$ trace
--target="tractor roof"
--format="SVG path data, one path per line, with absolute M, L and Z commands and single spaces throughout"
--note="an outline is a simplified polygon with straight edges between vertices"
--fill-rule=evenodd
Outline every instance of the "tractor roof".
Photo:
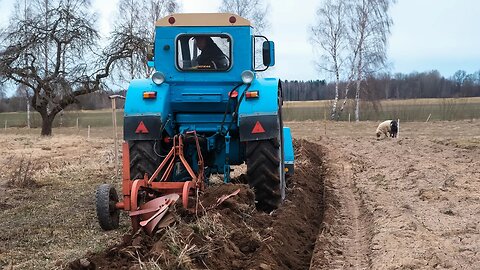
M 250 21 L 235 14 L 227 13 L 180 13 L 176 14 L 172 14 L 168 16 L 158 20 L 157 19 L 156 26 L 251 26 Z

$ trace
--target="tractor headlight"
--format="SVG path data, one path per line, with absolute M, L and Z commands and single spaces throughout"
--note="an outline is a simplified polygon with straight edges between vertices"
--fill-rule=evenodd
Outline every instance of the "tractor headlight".
M 157 85 L 161 85 L 164 81 L 165 83 L 165 77 L 163 73 L 161 72 L 155 72 L 152 76 L 152 81 Z
M 250 84 L 253 80 L 255 76 L 253 72 L 249 70 L 246 70 L 241 73 L 241 76 L 243 83 L 248 84 Z

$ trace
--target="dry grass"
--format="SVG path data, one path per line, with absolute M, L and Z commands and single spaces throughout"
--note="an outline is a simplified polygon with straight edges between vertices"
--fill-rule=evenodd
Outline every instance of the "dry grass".
M 193 243 L 193 233 L 189 233 L 187 237 L 177 226 L 172 226 L 167 228 L 166 228 L 164 233 L 160 241 L 164 242 L 168 249 L 168 252 L 172 255 L 174 255 L 175 259 L 171 260 L 164 252 L 158 257 L 157 262 L 159 258 L 166 263 L 168 269 L 191 269 L 193 265 L 193 261 L 197 259 L 201 260 L 202 257 L 207 255 L 209 250 L 211 246 L 208 242 L 200 246 Z
M 480 112 L 478 109 L 480 105 L 480 97 L 476 98 L 456 98 L 434 99 L 419 99 L 397 100 L 381 100 L 376 103 L 365 101 L 361 104 L 360 115 L 360 120 L 371 120 L 375 121 L 385 119 L 395 119 L 399 118 L 403 121 L 420 121 L 424 122 L 428 117 L 430 121 L 441 120 L 446 121 L 469 119 L 480 119 Z M 301 121 L 308 120 L 322 120 L 329 117 L 332 101 L 303 101 L 285 102 L 283 111 L 284 119 L 289 120 Z M 345 109 L 340 117 L 340 121 L 348 121 L 350 115 L 353 122 L 355 104 L 353 100 L 349 100 L 346 105 Z
M 204 259 L 209 256 L 214 249 L 219 240 L 222 243 L 229 233 L 220 219 L 220 214 L 214 214 L 210 215 L 205 215 L 190 222 L 186 222 L 180 219 L 174 224 L 161 230 L 157 231 L 153 238 L 143 236 L 143 232 L 134 236 L 132 245 L 122 249 L 121 252 L 132 258 L 136 262 L 134 267 L 129 269 L 155 270 L 158 269 L 190 269 L 199 262 L 205 264 Z M 145 245 L 149 246 L 149 249 L 145 250 Z
M 66 111 L 62 114 L 58 114 L 55 118 L 53 125 L 55 128 L 68 127 L 76 127 L 78 118 L 78 126 L 85 129 L 89 125 L 92 127 L 104 127 L 112 125 L 112 112 L 108 109 L 104 109 L 102 110 L 88 110 L 70 111 Z M 0 123 L 3 129 L 6 120 L 8 127 L 27 127 L 27 112 L 10 112 L 8 113 L 0 113 Z M 31 115 L 31 127 L 40 128 L 42 120 L 40 114 L 34 110 Z M 118 125 L 123 125 L 123 110 L 117 110 Z
M 162 230 L 157 232 L 156 236 L 160 236 L 154 245 L 153 249 L 156 256 L 149 256 L 148 260 L 145 259 L 145 254 L 141 254 L 136 250 L 127 252 L 138 262 L 136 265 L 137 269 L 191 269 L 196 262 L 201 262 L 215 249 L 216 243 L 224 241 L 230 234 L 222 222 L 219 212 L 212 214 L 206 214 L 191 222 L 179 222 Z M 160 268 L 162 264 L 164 268 Z
M 39 185 L 33 178 L 33 174 L 41 168 L 32 161 L 31 157 L 27 158 L 23 156 L 17 160 L 13 166 L 13 170 L 11 174 L 6 183 L 6 186 L 10 188 L 28 188 L 33 189 L 39 187 Z
M 285 107 L 321 107 L 330 106 L 332 102 L 331 100 L 317 100 L 313 101 L 285 101 L 284 104 Z
M 446 102 L 459 102 L 469 104 L 475 104 L 480 103 L 480 97 L 473 97 L 469 98 L 435 98 L 413 99 L 404 99 L 396 100 L 398 99 L 381 100 L 380 103 L 385 106 L 413 105 L 435 105 L 442 104 Z M 331 100 L 320 100 L 316 101 L 288 101 L 283 104 L 287 107 L 319 107 L 330 106 L 332 102 Z
M 129 228 L 124 217 L 120 230 L 109 232 L 102 232 L 97 223 L 94 205 L 94 194 L 97 184 L 117 182 L 113 179 L 112 147 L 111 140 L 107 139 L 87 140 L 79 136 L 67 135 L 42 138 L 36 135 L 1 135 L 0 140 L 0 180 L 0 204 L 3 208 L 0 212 L 0 225 L 2 229 L 0 236 L 0 269 L 11 263 L 16 269 L 49 269 L 62 268 L 69 262 L 87 251 L 99 251 L 117 242 Z M 34 188 L 32 183 L 36 183 Z
M 221 220 L 221 215 L 218 213 L 209 214 L 211 213 L 206 213 L 194 222 L 189 224 L 195 233 L 205 238 L 210 241 L 214 238 L 227 238 L 230 233 L 225 227 Z

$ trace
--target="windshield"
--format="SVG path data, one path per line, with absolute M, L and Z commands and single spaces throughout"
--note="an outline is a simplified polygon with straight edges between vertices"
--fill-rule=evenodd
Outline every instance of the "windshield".
M 225 71 L 229 69 L 231 64 L 231 40 L 229 36 L 220 34 L 216 35 L 182 35 L 177 38 L 177 65 L 180 70 L 193 71 Z

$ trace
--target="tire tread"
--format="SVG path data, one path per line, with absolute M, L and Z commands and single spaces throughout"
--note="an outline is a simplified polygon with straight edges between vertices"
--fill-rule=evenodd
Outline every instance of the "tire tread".
M 118 203 L 118 196 L 114 188 L 109 184 L 102 184 L 97 188 L 95 198 L 96 196 L 96 210 L 97 216 L 100 226 L 104 230 L 111 230 L 119 228 L 119 211 L 117 208 L 112 214 L 110 207 L 110 196 L 112 195 Z
M 281 200 L 280 184 L 279 165 L 280 161 L 278 153 L 280 151 L 278 142 L 274 139 L 266 140 L 250 142 L 247 143 L 246 151 L 247 157 L 247 175 L 249 186 L 254 189 L 257 203 L 257 208 L 261 210 L 269 212 L 279 207 Z

